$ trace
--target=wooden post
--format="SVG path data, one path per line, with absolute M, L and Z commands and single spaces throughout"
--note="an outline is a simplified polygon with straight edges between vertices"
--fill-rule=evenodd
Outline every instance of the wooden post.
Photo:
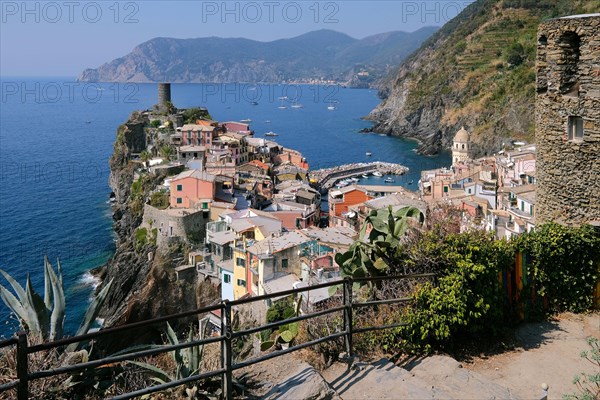
M 18 385 L 17 388 L 17 396 L 18 400 L 28 400 L 28 350 L 27 333 L 24 331 L 19 331 L 17 334 L 18 338 L 17 349 L 17 372 Z

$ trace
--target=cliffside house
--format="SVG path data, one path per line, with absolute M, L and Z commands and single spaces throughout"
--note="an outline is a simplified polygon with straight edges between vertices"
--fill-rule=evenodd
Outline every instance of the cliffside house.
M 181 129 L 181 145 L 186 146 L 190 145 L 199 146 L 211 147 L 212 145 L 214 126 L 207 125 L 191 124 L 185 124 Z
M 215 184 L 216 176 L 197 170 L 187 170 L 172 178 L 170 185 L 170 206 L 174 208 L 199 208 L 208 211 L 211 203 L 215 197 L 216 186 Z

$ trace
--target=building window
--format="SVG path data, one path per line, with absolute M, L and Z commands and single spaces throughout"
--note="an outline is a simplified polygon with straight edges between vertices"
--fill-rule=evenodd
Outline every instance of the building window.
M 462 144 L 462 149 L 465 149 L 465 144 Z
M 223 274 L 223 278 L 224 282 L 225 283 L 227 284 L 231 282 L 231 276 L 228 274 Z
M 524 201 L 521 201 L 521 211 L 525 212 L 523 211 L 525 211 L 525 205 Z
M 177 204 L 182 204 L 182 198 L 177 198 L 176 201 Z
M 241 267 L 245 267 L 246 265 L 246 260 L 244 258 L 238 257 L 236 259 L 236 265 Z
M 568 136 L 568 140 L 582 140 L 584 135 L 583 128 L 583 118 L 578 116 L 568 116 L 568 125 L 567 130 Z
M 534 210 L 534 206 L 532 205 L 530 205 L 530 215 L 533 215 L 534 211 L 532 210 Z
M 287 269 L 288 267 L 288 259 L 282 259 L 282 267 L 283 269 Z
M 239 286 L 246 287 L 246 281 L 242 279 L 237 279 L 237 285 Z
M 202 204 L 202 208 L 203 210 L 207 210 L 208 208 L 208 204 L 207 202 L 203 202 Z
M 182 191 L 182 186 L 183 185 L 179 184 L 177 186 L 177 191 Z
M 443 191 L 444 189 L 444 193 L 448 193 L 449 189 L 448 186 L 444 186 Z

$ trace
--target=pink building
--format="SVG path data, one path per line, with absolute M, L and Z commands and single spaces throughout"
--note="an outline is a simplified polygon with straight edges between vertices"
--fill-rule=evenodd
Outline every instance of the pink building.
M 181 173 L 172 179 L 170 186 L 170 206 L 174 208 L 200 208 L 208 210 L 215 195 L 215 181 L 216 177 L 205 172 L 197 170 L 188 170 Z
M 225 122 L 221 124 L 225 129 L 226 132 L 236 132 L 244 135 L 248 135 L 252 133 L 250 129 L 249 124 L 245 123 L 237 122 Z
M 211 126 L 194 124 L 185 124 L 181 129 L 181 145 L 186 146 L 192 145 L 195 146 L 200 146 L 211 147 L 214 133 L 215 127 Z

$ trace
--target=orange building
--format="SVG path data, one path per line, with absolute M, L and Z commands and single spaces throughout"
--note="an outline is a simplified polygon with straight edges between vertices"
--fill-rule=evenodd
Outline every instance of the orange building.
M 348 221 L 348 217 L 351 217 L 350 213 L 354 213 L 354 211 L 349 211 L 349 207 L 372 199 L 375 197 L 369 195 L 366 188 L 353 185 L 338 189 L 329 190 L 329 206 L 330 226 L 344 226 L 351 227 L 351 225 Z

